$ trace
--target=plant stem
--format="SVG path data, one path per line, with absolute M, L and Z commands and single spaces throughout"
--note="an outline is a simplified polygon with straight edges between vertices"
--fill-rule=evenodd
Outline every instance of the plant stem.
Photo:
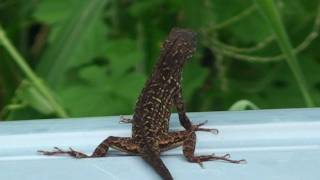
M 26 61 L 18 52 L 7 37 L 4 30 L 0 24 L 0 42 L 8 52 L 21 70 L 39 92 L 44 96 L 55 111 L 57 116 L 62 117 L 68 117 L 67 113 L 64 110 L 56 100 L 52 94 L 51 93 L 49 89 L 45 84 L 32 70 L 26 62 Z
M 307 107 L 313 107 L 314 103 L 308 90 L 306 81 L 298 63 L 296 55 L 292 52 L 294 51 L 290 42 L 288 35 L 285 30 L 284 26 L 282 22 L 273 0 L 255 0 L 256 3 L 259 7 L 261 11 L 266 18 L 271 28 L 275 34 L 277 38 L 277 41 L 286 58 L 288 64 L 297 82 L 304 99 L 306 103 Z

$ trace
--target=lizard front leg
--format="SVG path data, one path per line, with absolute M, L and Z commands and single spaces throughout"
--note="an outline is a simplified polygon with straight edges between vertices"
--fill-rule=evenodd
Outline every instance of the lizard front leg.
M 174 98 L 174 104 L 176 107 L 178 114 L 180 123 L 185 129 L 190 130 L 192 128 L 192 124 L 189 118 L 187 117 L 186 112 L 185 106 L 183 102 L 182 95 L 182 91 L 181 86 L 178 92 Z
M 180 124 L 187 130 L 191 130 L 193 127 L 192 123 L 186 114 L 185 104 L 183 102 L 182 94 L 182 90 L 181 87 L 179 91 L 174 98 L 174 104 L 176 107 L 178 113 Z M 218 134 L 219 131 L 217 129 L 201 128 L 199 127 L 202 125 L 206 123 L 208 121 L 202 122 L 200 126 L 198 125 L 197 131 L 204 131 L 211 132 L 215 134 Z
M 47 151 L 39 150 L 38 152 L 44 155 L 52 155 L 67 154 L 70 156 L 77 158 L 88 158 L 99 157 L 103 157 L 107 154 L 109 147 L 111 147 L 120 151 L 137 154 L 139 153 L 139 149 L 137 145 L 133 142 L 132 138 L 126 137 L 118 137 L 110 136 L 101 143 L 99 145 L 94 151 L 91 155 L 87 155 L 81 152 L 77 151 L 76 151 L 71 148 L 68 150 L 63 150 L 59 148 L 55 147 L 55 151 Z

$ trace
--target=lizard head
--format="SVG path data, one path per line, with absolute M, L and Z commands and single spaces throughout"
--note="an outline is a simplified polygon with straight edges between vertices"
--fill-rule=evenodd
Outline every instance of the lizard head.
M 167 59 L 175 62 L 170 62 L 176 64 L 183 65 L 185 61 L 191 57 L 192 56 L 196 49 L 196 33 L 190 30 L 186 29 L 177 28 L 173 28 L 169 34 L 168 38 L 164 41 L 163 48 L 164 54 L 169 58 L 165 58 Z

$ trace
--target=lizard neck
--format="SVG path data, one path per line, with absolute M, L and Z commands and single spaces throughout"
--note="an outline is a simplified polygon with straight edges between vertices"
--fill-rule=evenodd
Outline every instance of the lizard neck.
M 166 76 L 170 75 L 174 77 L 178 76 L 182 76 L 181 75 L 185 60 L 184 57 L 178 57 L 172 56 L 170 53 L 169 55 L 165 53 L 164 53 L 156 65 L 153 71 L 153 75 L 160 74 L 163 76 Z

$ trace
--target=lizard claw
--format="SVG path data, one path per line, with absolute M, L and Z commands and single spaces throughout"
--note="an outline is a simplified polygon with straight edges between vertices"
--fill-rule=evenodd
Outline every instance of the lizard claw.
M 212 155 L 212 159 L 216 160 L 220 160 L 225 161 L 230 163 L 241 164 L 245 164 L 246 162 L 246 160 L 245 159 L 237 160 L 233 160 L 229 158 L 231 157 L 230 154 L 226 153 L 228 154 L 226 154 L 222 156 L 216 156 Z
M 54 147 L 54 151 L 48 151 L 38 150 L 37 152 L 43 155 L 48 155 L 49 156 L 57 154 L 62 154 L 65 152 L 63 150 L 57 147 Z
M 64 152 L 67 153 L 71 156 L 75 158 L 88 158 L 89 156 L 85 154 L 74 150 L 73 148 L 69 147 L 69 151 Z
M 240 159 L 242 160 L 238 160 L 238 164 L 247 164 L 247 161 L 244 159 Z
M 205 120 L 205 121 L 196 125 L 198 127 L 205 125 L 207 122 L 208 124 L 208 120 Z
M 204 166 L 202 162 L 200 162 L 202 161 L 198 162 L 199 166 L 203 169 L 204 169 Z
M 57 147 L 55 147 L 53 148 L 57 151 L 54 151 L 58 153 L 62 153 L 65 152 L 61 149 Z
M 204 125 L 209 121 L 207 120 L 204 121 L 204 122 L 194 125 L 193 126 L 193 130 L 196 131 L 202 131 L 209 132 L 216 135 L 220 132 L 219 131 L 218 129 L 210 128 L 212 129 L 208 128 L 199 128 Z
M 48 156 L 60 154 L 68 154 L 68 155 L 73 157 L 76 158 L 85 158 L 89 157 L 89 156 L 83 153 L 76 151 L 70 147 L 68 151 L 63 150 L 57 147 L 56 148 L 55 146 L 53 151 L 46 151 L 38 150 L 38 153 L 40 153 L 44 155 L 48 155 Z
M 226 154 L 221 157 L 226 158 L 230 158 L 231 157 L 229 153 Z
M 120 119 L 119 123 L 132 123 L 132 119 L 124 117 L 122 114 L 120 117 Z
M 192 157 L 188 160 L 191 162 L 197 163 L 203 168 L 204 168 L 202 162 L 209 161 L 221 161 L 237 164 L 241 164 L 246 163 L 246 160 L 243 159 L 239 160 L 234 160 L 230 159 L 230 154 L 226 154 L 222 156 L 218 156 L 214 154 L 210 154 L 212 155 L 208 155 L 196 156 Z
M 210 132 L 216 135 L 219 134 L 219 130 L 217 129 L 211 129 L 211 131 Z
M 37 151 L 37 152 L 43 155 L 51 155 L 49 153 L 51 152 L 40 150 Z

